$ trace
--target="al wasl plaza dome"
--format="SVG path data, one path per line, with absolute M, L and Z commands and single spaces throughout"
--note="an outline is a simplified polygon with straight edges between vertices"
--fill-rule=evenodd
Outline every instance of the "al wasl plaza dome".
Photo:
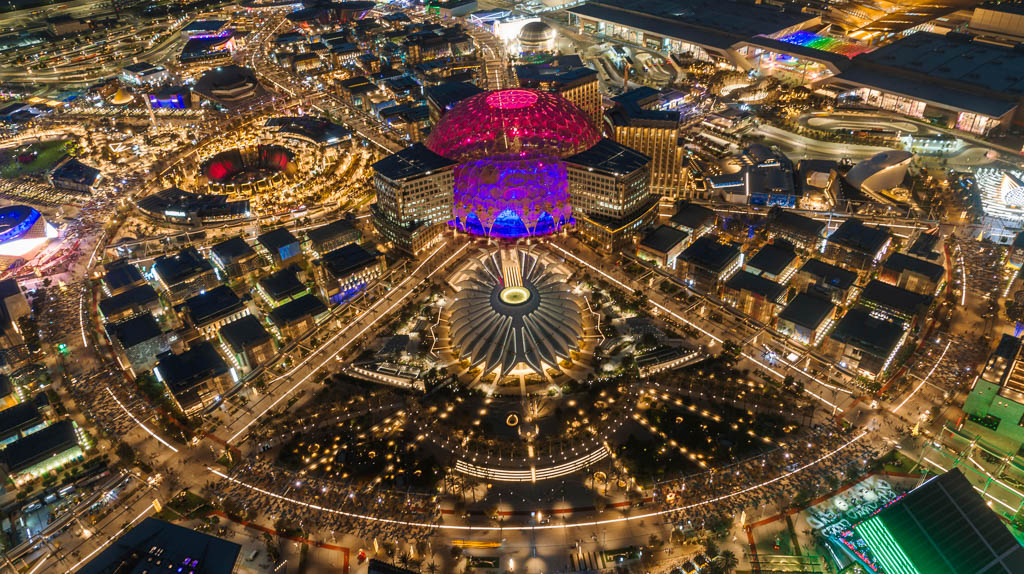
M 581 110 L 557 94 L 523 89 L 509 89 L 478 94 L 456 104 L 439 122 L 426 141 L 426 146 L 435 153 L 459 163 L 454 170 L 453 217 L 456 228 L 477 235 L 508 238 L 543 235 L 559 231 L 572 220 L 566 169 L 561 159 L 582 151 L 594 145 L 601 137 Z

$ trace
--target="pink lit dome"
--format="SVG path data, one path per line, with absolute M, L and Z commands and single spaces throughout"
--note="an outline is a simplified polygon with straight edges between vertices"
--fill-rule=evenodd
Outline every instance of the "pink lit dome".
M 461 101 L 445 114 L 431 132 L 425 143 L 429 149 L 450 159 L 464 161 L 509 154 L 543 155 L 563 158 L 591 148 L 601 137 L 582 111 L 560 95 L 548 92 L 522 89 L 508 89 L 481 93 Z

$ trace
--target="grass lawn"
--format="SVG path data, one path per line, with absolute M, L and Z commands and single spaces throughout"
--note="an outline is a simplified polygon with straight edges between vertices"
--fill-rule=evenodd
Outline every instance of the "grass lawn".
M 916 462 L 899 452 L 894 451 L 886 457 L 882 470 L 889 472 L 910 473 L 918 466 Z M 920 471 L 920 466 L 917 470 Z
M 27 148 L 15 148 L 0 153 L 0 176 L 7 178 L 15 178 L 19 176 L 43 173 L 54 167 L 61 158 L 66 154 L 65 147 L 66 141 L 54 141 L 32 144 Z M 17 156 L 22 154 L 34 152 L 38 155 L 30 162 L 24 164 L 17 162 Z
M 182 516 L 190 518 L 200 518 L 204 517 L 213 509 L 206 500 L 196 495 L 190 491 L 184 491 L 176 496 L 170 501 L 164 505 L 165 509 L 169 509 Z

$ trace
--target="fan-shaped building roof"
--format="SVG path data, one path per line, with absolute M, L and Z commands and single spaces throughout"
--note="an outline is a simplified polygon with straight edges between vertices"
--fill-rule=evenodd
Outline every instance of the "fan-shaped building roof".
M 569 290 L 566 276 L 536 254 L 518 248 L 492 252 L 475 264 L 467 277 L 458 284 L 450 318 L 450 339 L 460 358 L 468 358 L 473 366 L 480 367 L 486 374 L 497 370 L 503 377 L 522 362 L 538 373 L 543 373 L 543 364 L 555 366 L 559 360 L 568 358 L 571 350 L 576 350 L 583 333 L 582 305 L 580 299 Z

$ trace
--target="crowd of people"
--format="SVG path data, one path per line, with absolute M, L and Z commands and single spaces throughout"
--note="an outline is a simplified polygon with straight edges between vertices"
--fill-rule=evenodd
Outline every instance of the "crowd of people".
M 430 526 L 441 521 L 440 507 L 434 497 L 352 484 L 344 485 L 338 481 L 312 478 L 284 470 L 267 461 L 254 458 L 232 470 L 231 480 L 207 483 L 202 495 L 229 509 L 235 509 L 245 515 L 259 513 L 273 520 L 275 524 L 301 528 L 303 532 L 340 533 L 351 534 L 363 540 L 370 540 L 376 537 L 385 540 L 425 540 L 433 530 Z M 318 510 L 310 505 L 318 506 L 328 510 Z M 278 495 L 264 494 L 261 490 Z
M 709 527 L 724 517 L 738 517 L 745 509 L 751 517 L 769 516 L 794 504 L 805 503 L 836 488 L 843 479 L 852 478 L 880 455 L 882 448 L 871 445 L 866 439 L 851 442 L 857 435 L 830 425 L 814 425 L 806 435 L 786 446 L 736 463 L 724 468 L 710 470 L 684 478 L 661 483 L 655 489 L 655 500 L 661 502 L 666 509 L 677 508 L 669 513 L 670 520 L 680 526 L 698 529 Z

